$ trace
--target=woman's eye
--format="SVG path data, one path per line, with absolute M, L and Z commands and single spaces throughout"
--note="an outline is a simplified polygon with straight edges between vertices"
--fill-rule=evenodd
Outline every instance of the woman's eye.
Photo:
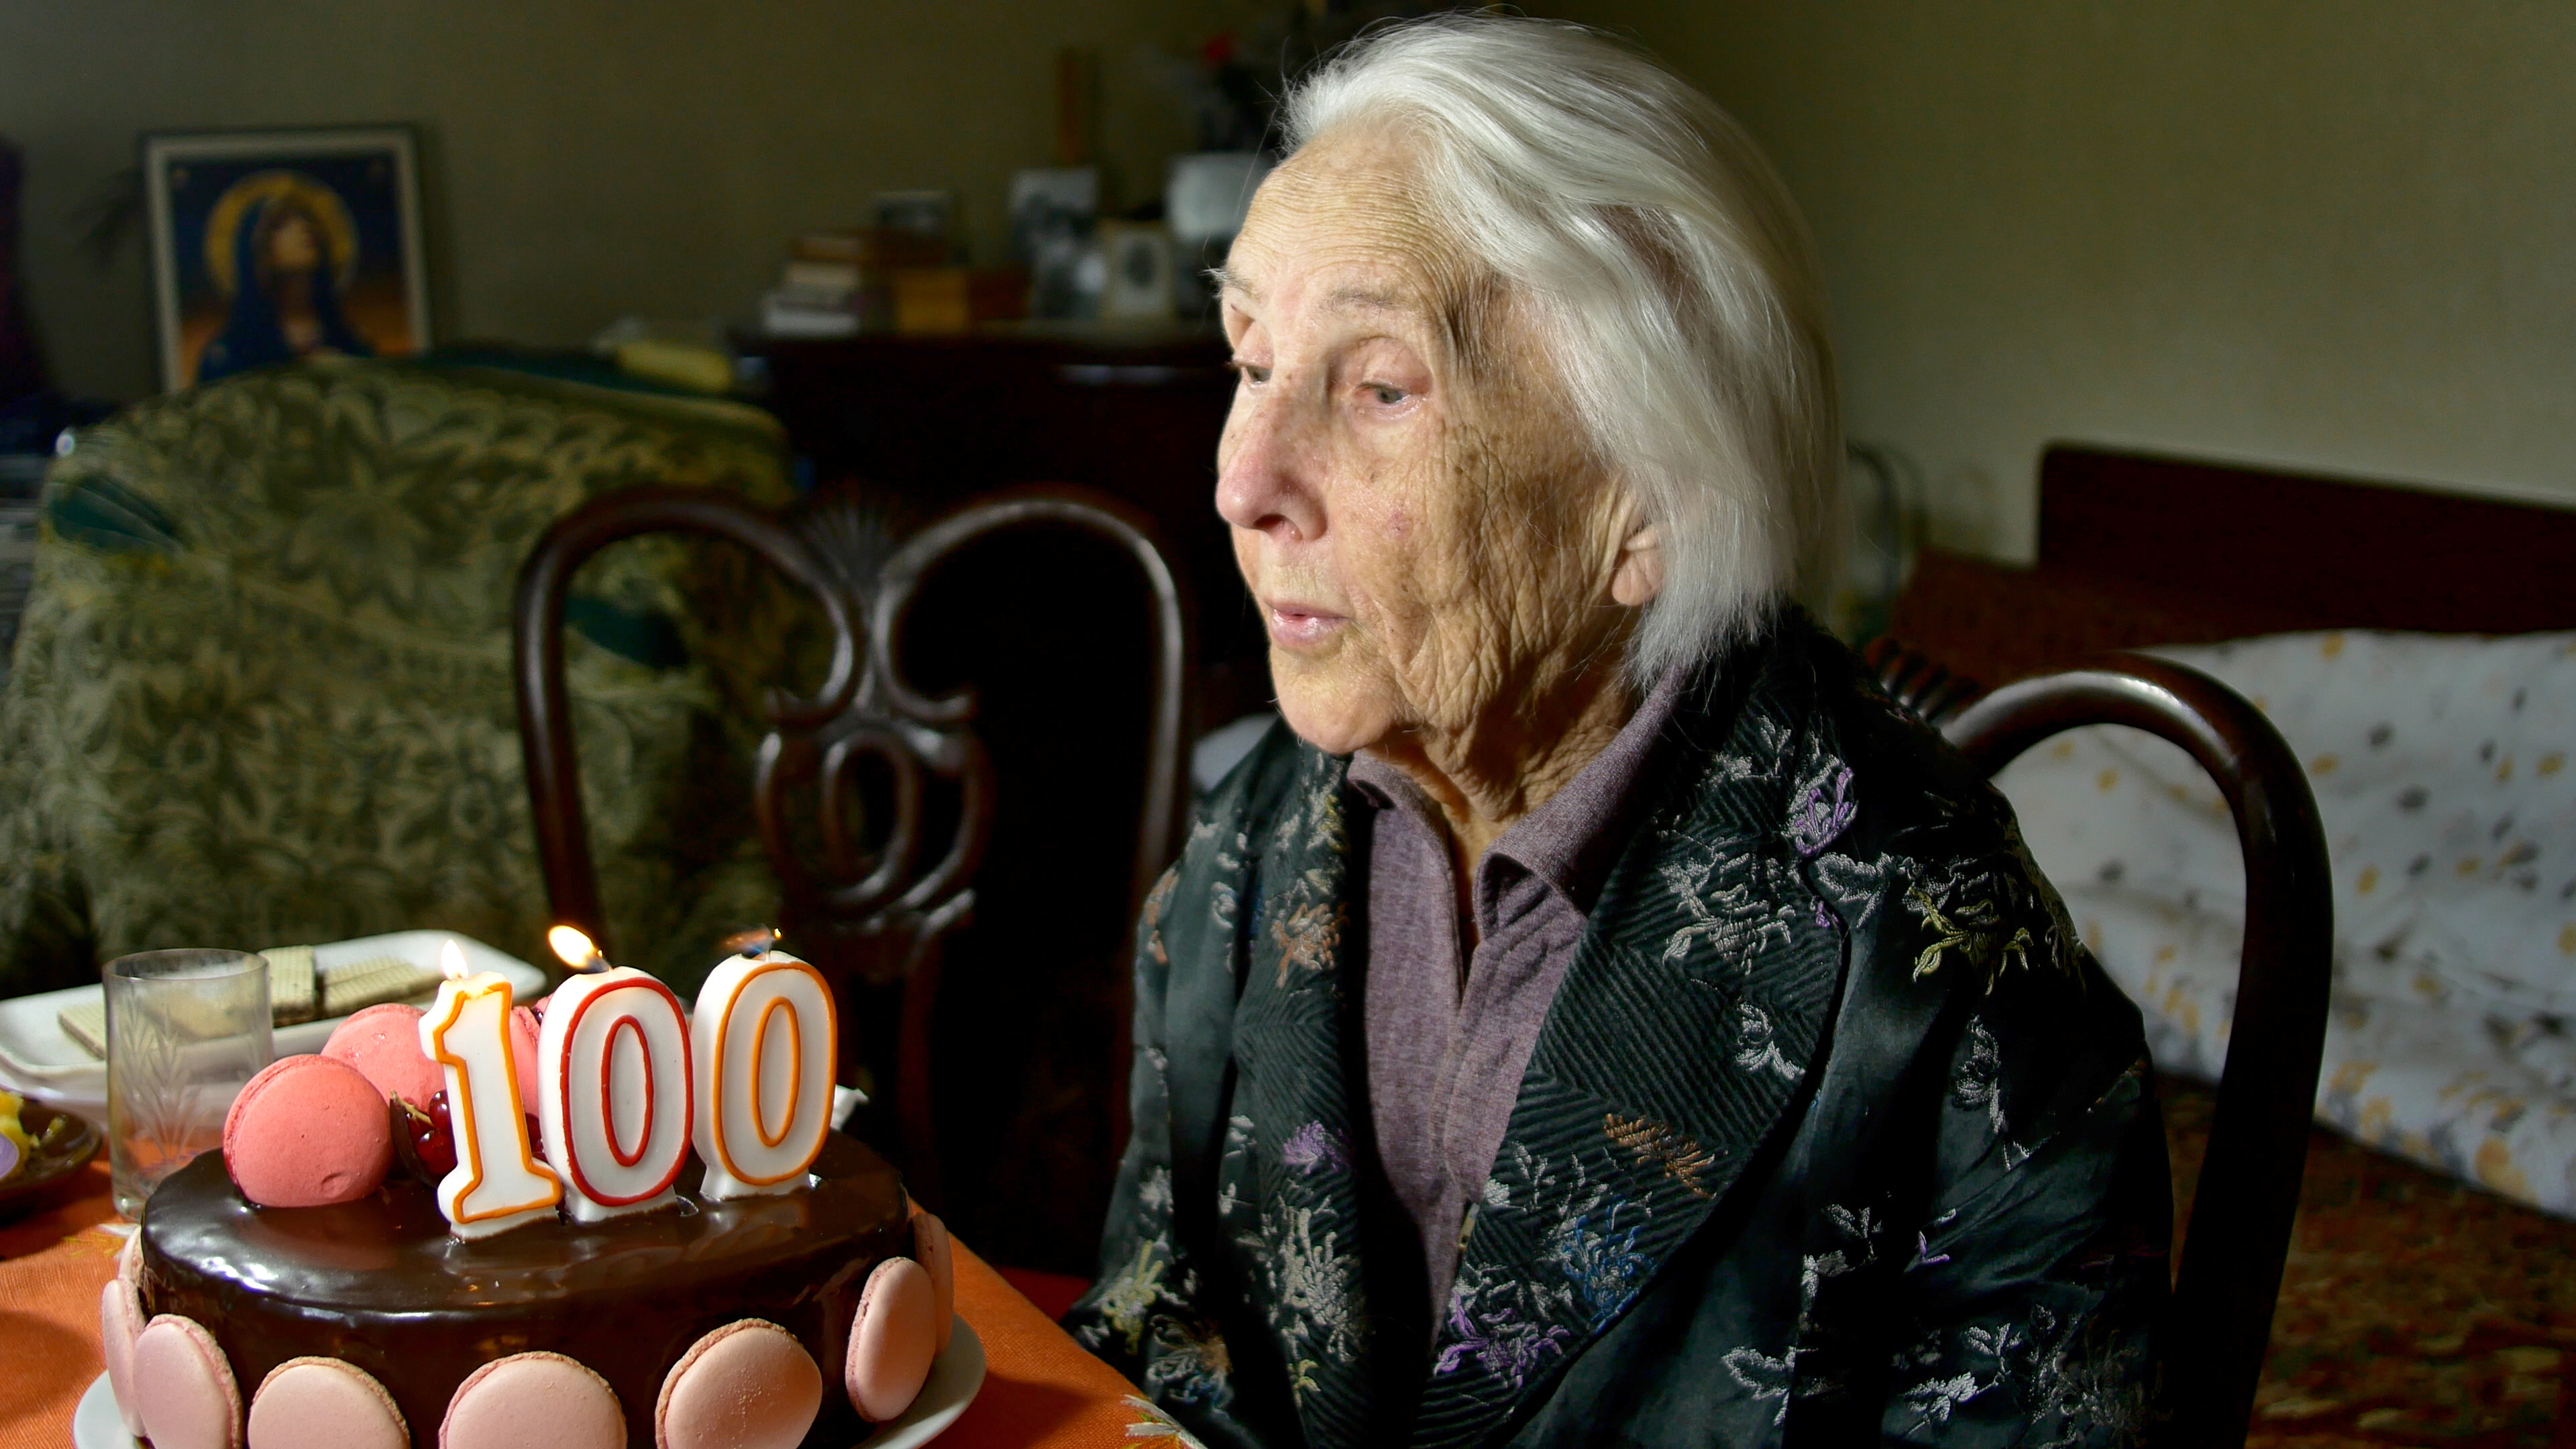
M 1392 407 L 1405 401 L 1409 395 L 1401 388 L 1385 384 L 1363 384 L 1363 391 L 1381 406 Z
M 1257 385 L 1268 381 L 1272 371 L 1269 366 L 1250 363 L 1240 359 L 1229 359 L 1227 366 L 1245 382 Z

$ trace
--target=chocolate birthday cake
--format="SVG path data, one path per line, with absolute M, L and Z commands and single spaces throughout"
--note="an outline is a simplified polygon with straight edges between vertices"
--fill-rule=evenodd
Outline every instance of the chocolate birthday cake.
M 427 1186 L 400 1182 L 351 1204 L 278 1210 L 248 1204 L 211 1152 L 173 1176 L 153 1195 L 141 1234 L 140 1288 L 146 1315 L 178 1314 L 211 1329 L 239 1385 L 257 1386 L 282 1365 L 301 1358 L 332 1359 L 365 1371 L 388 1391 L 422 1449 L 436 1449 L 436 1432 L 459 1385 L 485 1364 L 508 1353 L 539 1351 L 563 1355 L 602 1377 L 624 1409 L 629 1446 L 653 1449 L 653 1412 L 667 1374 L 702 1336 L 745 1317 L 779 1324 L 822 1366 L 844 1363 L 863 1285 L 879 1262 L 916 1253 L 898 1173 L 871 1149 L 835 1134 L 813 1165 L 809 1192 L 704 1203 L 685 1193 L 681 1208 L 588 1226 L 537 1227 L 468 1242 L 453 1240 Z M 868 1433 L 842 1393 L 828 1393 L 806 1440 L 846 1447 Z
M 768 955 L 718 969 L 719 992 L 699 998 L 696 1062 L 675 1033 L 688 1026 L 666 989 L 635 972 L 578 979 L 558 994 L 538 1052 L 515 1055 L 507 988 L 486 977 L 453 980 L 430 1013 L 353 1021 L 321 1055 L 279 1059 L 241 1090 L 226 1121 L 223 1151 L 205 1153 L 160 1184 L 100 1306 L 108 1374 L 127 1427 L 160 1449 L 772 1449 L 851 1444 L 910 1406 L 950 1333 L 951 1247 L 937 1219 L 910 1207 L 897 1171 L 869 1148 L 823 1126 L 831 1083 L 805 1069 L 829 1059 L 831 1004 L 804 962 Z M 472 1217 L 512 1170 L 558 1195 L 532 1207 L 515 1195 Z M 446 1088 L 414 1101 L 428 1081 L 402 1044 L 413 1039 L 445 1069 Z M 692 1121 L 712 1134 L 702 1161 L 669 1139 Z M 545 1122 L 519 1112 L 521 1097 L 543 1098 Z M 708 1124 L 729 1101 L 737 1130 Z M 739 1005 L 752 1030 L 725 1035 Z

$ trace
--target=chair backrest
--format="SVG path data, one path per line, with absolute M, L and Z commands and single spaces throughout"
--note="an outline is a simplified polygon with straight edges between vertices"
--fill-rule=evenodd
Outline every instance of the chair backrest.
M 1048 527 L 1084 532 L 1111 542 L 1139 567 L 1151 606 L 1151 684 L 1142 806 L 1128 903 L 1130 918 L 1171 853 L 1184 808 L 1182 731 L 1190 650 L 1178 582 L 1143 521 L 1114 501 L 1057 491 L 1015 490 L 957 510 L 892 548 L 862 503 L 838 496 L 777 513 L 707 489 L 641 488 L 601 496 L 560 519 L 538 543 L 521 571 L 514 620 L 519 721 L 538 850 L 554 915 L 609 946 L 588 840 L 567 691 L 562 623 L 568 585 L 584 561 L 609 544 L 643 534 L 682 531 L 742 545 L 818 602 L 831 645 L 825 680 L 811 697 L 772 688 L 751 784 L 760 839 L 780 883 L 786 945 L 821 968 L 848 1009 L 856 992 L 879 987 L 900 992 L 892 1032 L 845 1029 L 837 1080 L 852 1084 L 864 1064 L 890 1104 L 911 1191 L 927 1203 L 939 1200 L 932 1092 L 932 1019 L 939 986 L 940 943 L 974 911 L 973 874 L 991 836 L 994 784 L 969 691 L 933 698 L 910 683 L 895 645 L 928 576 L 973 542 L 1013 529 Z M 876 819 L 851 829 L 852 808 L 869 760 L 884 786 Z
M 1881 640 L 1864 654 L 1899 701 L 1933 722 L 1982 771 L 1991 776 L 2035 744 L 2073 727 L 2113 723 L 2149 731 L 2187 750 L 2219 786 L 2234 815 L 2246 869 L 2246 914 L 2240 977 L 2211 1135 L 2178 1261 L 2159 1368 L 2163 1418 L 2156 1442 L 2192 1446 L 2239 1446 L 2246 1435 L 2298 1202 L 2326 1026 L 2331 970 L 2332 908 L 2328 859 L 2312 793 L 2296 756 L 2262 713 L 2220 682 L 2196 670 L 2139 654 L 2110 654 L 2096 667 L 2018 681 L 1958 708 L 1956 698 L 1975 689 L 1900 646 Z

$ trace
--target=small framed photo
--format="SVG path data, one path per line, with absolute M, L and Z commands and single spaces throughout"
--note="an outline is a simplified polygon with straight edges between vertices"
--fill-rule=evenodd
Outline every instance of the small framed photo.
M 1098 210 L 1100 172 L 1094 167 L 1021 170 L 1015 174 L 1011 191 L 1011 241 L 1014 259 L 1029 270 L 1031 277 L 1029 316 L 1041 319 L 1079 318 L 1096 314 L 1104 279 L 1093 242 Z
M 1174 253 L 1170 232 L 1164 223 L 1104 220 L 1098 224 L 1098 235 L 1107 273 L 1100 311 L 1104 318 L 1135 320 L 1169 320 L 1174 316 L 1176 284 Z
M 428 347 L 431 333 L 421 229 L 416 134 L 410 126 L 382 126 L 152 135 L 144 139 L 144 165 L 155 280 L 155 311 L 163 383 L 172 390 L 249 369 L 319 354 L 386 357 L 412 355 Z

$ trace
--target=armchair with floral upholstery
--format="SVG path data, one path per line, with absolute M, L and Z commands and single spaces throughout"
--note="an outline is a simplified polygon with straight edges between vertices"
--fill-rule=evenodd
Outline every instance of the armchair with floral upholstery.
M 766 414 L 730 403 L 639 394 L 482 368 L 336 360 L 255 373 L 143 403 L 80 435 L 46 479 L 36 579 L 0 704 L 0 996 L 94 980 L 100 961 L 139 948 L 310 943 L 418 927 L 453 929 L 525 958 L 540 959 L 547 904 L 532 846 L 510 675 L 511 592 L 520 563 L 546 525 L 596 493 L 650 482 L 723 489 L 772 505 L 792 495 L 780 435 Z M 634 964 L 692 988 L 723 931 L 769 916 L 778 889 L 761 862 L 745 800 L 754 687 L 785 669 L 795 603 L 739 553 L 670 537 L 621 545 L 581 573 L 569 611 L 573 703 L 606 908 Z

